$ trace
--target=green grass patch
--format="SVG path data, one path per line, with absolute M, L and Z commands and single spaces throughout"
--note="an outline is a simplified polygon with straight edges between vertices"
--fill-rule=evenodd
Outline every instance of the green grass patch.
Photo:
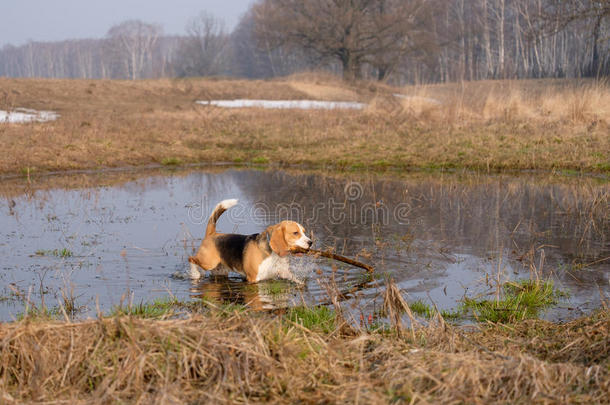
M 248 309 L 247 305 L 243 304 L 236 303 L 230 302 L 224 302 L 217 306 L 217 308 L 224 314 L 232 314 L 237 312 L 240 313 L 244 312 Z
M 290 288 L 289 284 L 281 280 L 270 280 L 263 283 L 260 283 L 258 287 L 259 287 L 260 291 L 266 294 L 273 296 L 277 296 L 286 293 Z
M 441 315 L 445 320 L 450 321 L 454 321 L 458 320 L 462 318 L 464 314 L 463 310 L 459 309 L 455 309 L 457 310 L 442 310 L 440 311 Z
M 257 157 L 252 158 L 251 162 L 255 164 L 265 164 L 269 163 L 269 159 L 266 157 L 261 156 L 257 156 Z
M 219 301 L 214 298 L 210 297 L 204 295 L 201 301 L 197 302 L 185 303 L 178 303 L 181 307 L 192 311 L 196 309 L 206 308 L 211 311 L 224 316 L 228 316 L 236 313 L 242 313 L 248 310 L 248 305 L 239 303 L 224 301 Z
M 436 311 L 434 307 L 428 304 L 421 300 L 417 300 L 408 304 L 410 308 L 413 313 L 426 318 L 430 319 L 434 316 Z M 442 317 L 446 320 L 457 320 L 463 317 L 463 310 L 459 308 L 455 310 L 441 310 L 440 313 Z
M 408 304 L 413 313 L 427 318 L 431 318 L 434 314 L 434 308 L 430 305 L 419 299 Z
M 177 166 L 182 164 L 183 163 L 181 159 L 174 157 L 168 157 L 162 159 L 161 164 L 165 166 Z
M 37 170 L 33 167 L 31 167 L 27 166 L 20 169 L 20 172 L 22 175 L 27 177 L 35 172 Z
M 495 323 L 512 323 L 526 319 L 536 318 L 541 310 L 557 303 L 558 298 L 564 294 L 555 290 L 552 281 L 521 280 L 521 281 L 505 283 L 503 287 L 503 297 L 499 300 L 481 300 L 465 298 L 463 302 L 462 307 L 465 312 L 470 312 L 479 321 L 483 322 L 487 321 Z
M 159 318 L 173 314 L 179 303 L 175 298 L 161 298 L 148 303 L 144 303 L 142 302 L 136 305 L 128 306 L 115 306 L 109 314 L 110 317 L 117 316 L 127 315 L 145 318 Z
M 336 161 L 335 163 L 338 169 L 343 169 L 349 166 L 350 164 L 350 160 L 342 158 L 337 160 Z
M 357 162 L 350 165 L 350 169 L 353 170 L 362 170 L 367 168 L 367 166 L 366 164 L 361 162 Z
M 324 333 L 329 333 L 335 330 L 336 326 L 335 321 L 335 315 L 332 310 L 325 306 L 308 307 L 302 306 L 294 307 L 289 309 L 286 316 L 289 320 L 302 326 L 307 329 Z
M 581 170 L 566 168 L 558 170 L 558 173 L 564 176 L 569 177 L 577 177 L 581 175 L 582 173 L 582 171 Z
M 604 163 L 598 163 L 594 164 L 594 168 L 599 171 L 606 172 L 610 172 L 610 163 L 606 162 L 602 162 Z
M 73 256 L 73 252 L 66 248 L 61 248 L 63 249 L 43 250 L 38 250 L 34 253 L 39 256 L 54 256 L 64 258 L 71 257 Z
M 18 313 L 16 316 L 16 320 L 20 321 L 25 319 L 37 321 L 45 321 L 54 320 L 62 318 L 61 308 L 57 307 L 50 307 L 52 308 L 34 306 L 30 306 L 26 311 Z
M 388 161 L 384 159 L 380 159 L 382 160 L 377 160 L 373 162 L 373 166 L 378 169 L 383 169 L 388 167 L 392 164 Z
M 384 278 L 384 274 L 380 273 L 374 273 L 376 272 L 371 273 L 367 272 L 357 276 L 357 278 L 351 283 L 352 287 L 362 286 L 363 285 L 370 283 L 376 280 L 380 280 Z

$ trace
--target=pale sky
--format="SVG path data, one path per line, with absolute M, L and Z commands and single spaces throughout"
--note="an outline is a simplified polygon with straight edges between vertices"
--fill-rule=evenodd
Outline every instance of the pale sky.
M 227 29 L 232 30 L 254 0 L 48 0 L 0 0 L 0 47 L 6 44 L 21 45 L 29 40 L 38 41 L 52 41 L 77 38 L 97 38 L 105 36 L 108 30 L 112 25 L 128 19 L 139 19 L 148 23 L 158 23 L 162 25 L 165 34 L 183 34 L 188 19 L 197 15 L 202 11 L 206 11 L 223 20 Z

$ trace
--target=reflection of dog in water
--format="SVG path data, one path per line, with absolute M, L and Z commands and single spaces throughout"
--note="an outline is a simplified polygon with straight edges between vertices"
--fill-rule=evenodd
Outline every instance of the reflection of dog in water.
M 252 283 L 274 278 L 282 278 L 301 283 L 289 269 L 288 255 L 292 249 L 297 247 L 308 249 L 312 244 L 311 239 L 306 236 L 304 227 L 296 222 L 292 221 L 283 221 L 275 225 L 270 226 L 263 232 L 251 235 L 229 234 L 216 233 L 216 223 L 219 217 L 229 208 L 237 204 L 237 200 L 231 199 L 220 202 L 213 211 L 208 222 L 205 236 L 195 256 L 189 257 L 191 278 L 198 279 L 201 275 L 199 268 L 217 274 L 227 274 L 232 271 L 245 275 L 248 282 Z
M 260 311 L 286 307 L 290 305 L 293 295 L 288 285 L 279 285 L 275 283 L 273 287 L 265 285 L 268 283 L 246 284 L 242 281 L 224 276 L 217 276 L 211 277 L 209 281 L 201 282 L 193 285 L 190 290 L 192 297 L 197 297 L 209 301 L 220 303 L 229 303 L 246 306 L 256 311 Z

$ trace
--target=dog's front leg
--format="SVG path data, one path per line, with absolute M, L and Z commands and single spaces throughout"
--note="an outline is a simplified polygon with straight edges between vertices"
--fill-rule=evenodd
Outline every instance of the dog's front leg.
M 198 267 L 195 263 L 191 262 L 190 261 L 190 265 L 188 273 L 191 279 L 196 280 L 197 280 L 201 277 L 201 273 Z

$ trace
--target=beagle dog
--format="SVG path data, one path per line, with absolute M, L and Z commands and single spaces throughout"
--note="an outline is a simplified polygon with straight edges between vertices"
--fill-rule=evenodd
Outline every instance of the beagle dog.
M 206 271 L 211 271 L 216 274 L 227 274 L 230 270 L 244 275 L 249 283 L 253 283 L 277 277 L 287 279 L 302 284 L 289 269 L 287 256 L 291 250 L 297 247 L 305 249 L 310 248 L 313 242 L 306 236 L 304 227 L 295 221 L 284 221 L 268 227 L 261 233 L 249 235 L 233 234 L 225 234 L 216 232 L 216 223 L 220 216 L 228 209 L 237 204 L 236 198 L 222 201 L 214 208 L 207 225 L 205 236 L 197 252 L 194 256 L 189 257 L 190 267 L 189 274 L 192 279 L 197 279 L 201 277 L 200 268 Z

